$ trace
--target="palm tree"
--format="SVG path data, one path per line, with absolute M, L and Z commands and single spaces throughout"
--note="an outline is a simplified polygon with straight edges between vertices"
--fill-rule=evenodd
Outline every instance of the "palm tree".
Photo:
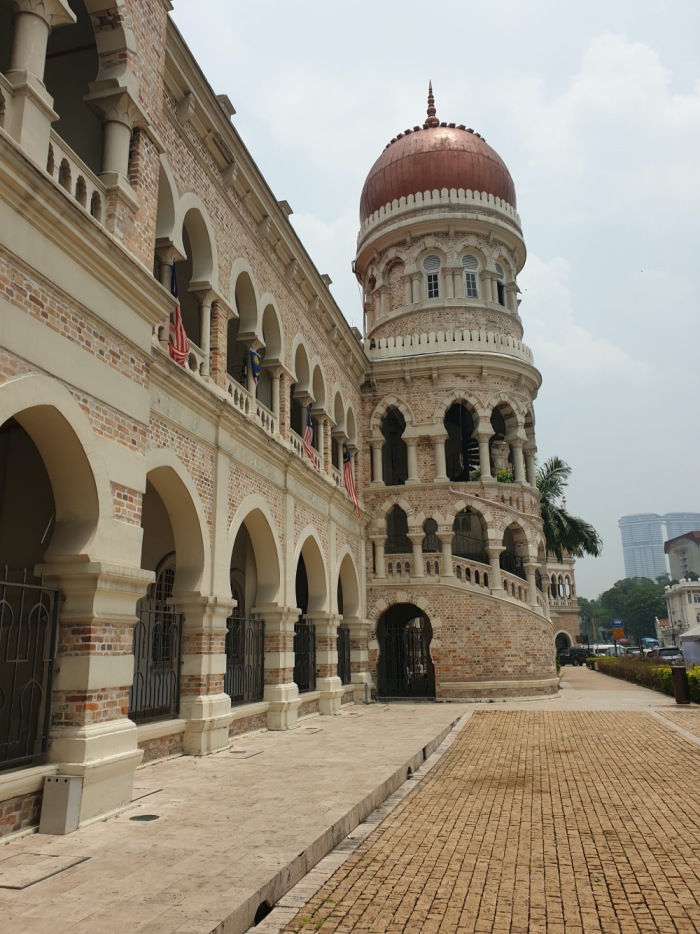
M 541 496 L 541 510 L 547 551 L 554 554 L 561 564 L 564 551 L 574 557 L 597 556 L 601 554 L 603 545 L 602 540 L 594 528 L 584 520 L 568 513 L 565 506 L 564 491 L 572 470 L 560 457 L 553 456 L 537 469 L 536 484 Z

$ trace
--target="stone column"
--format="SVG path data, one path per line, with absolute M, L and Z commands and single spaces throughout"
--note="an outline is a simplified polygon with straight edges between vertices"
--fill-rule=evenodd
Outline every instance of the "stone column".
M 368 696 L 371 691 L 371 675 L 369 671 L 368 661 L 369 657 L 368 646 L 370 626 L 367 620 L 357 617 L 344 617 L 343 622 L 349 627 L 350 643 L 351 681 L 354 686 L 354 703 L 363 703 L 365 699 L 365 685 L 369 686 Z
M 374 546 L 374 560 L 375 570 L 374 575 L 375 579 L 385 579 L 385 534 L 378 536 L 372 536 L 371 540 Z
M 489 425 L 488 433 L 482 432 L 477 432 L 476 435 L 479 447 L 479 452 L 481 479 L 492 479 L 490 455 L 489 442 L 492 433 Z
M 526 576 L 528 587 L 528 605 L 540 612 L 540 608 L 537 599 L 536 575 L 537 565 L 534 561 L 526 560 L 523 564 Z
M 519 439 L 514 439 L 510 442 L 513 460 L 514 476 L 514 481 L 522 483 L 524 479 L 523 441 Z
M 201 374 L 204 378 L 208 378 L 210 374 L 211 342 L 211 313 L 213 294 L 208 290 L 196 293 L 199 301 L 200 321 L 200 349 L 202 350 L 204 357 L 201 370 Z
M 317 672 L 316 689 L 320 692 L 319 703 L 319 710 L 321 714 L 335 714 L 340 710 L 343 693 L 343 685 L 337 672 L 338 660 L 337 644 L 338 628 L 341 617 L 335 614 L 315 612 L 312 618 L 316 633 L 316 668 Z
M 535 461 L 536 449 L 533 444 L 526 444 L 524 448 L 525 466 L 527 483 L 532 487 L 536 487 L 536 470 Z
M 485 271 L 482 275 L 483 295 L 483 299 L 486 303 L 495 301 L 493 285 L 493 273 L 487 272 Z
M 383 467 L 382 458 L 383 440 L 372 440 L 370 441 L 372 455 L 373 475 L 372 486 L 384 485 L 383 476 Z
M 505 550 L 503 545 L 501 543 L 494 545 L 487 545 L 486 552 L 489 558 L 491 580 L 490 578 L 490 591 L 496 595 L 502 595 L 504 591 L 501 577 L 500 558 L 501 553 Z
M 455 292 L 453 272 L 452 268 L 445 268 L 444 272 L 445 292 L 445 297 L 447 300 L 455 298 Z
M 421 302 L 421 278 L 422 278 L 420 274 L 414 274 L 411 279 L 412 295 L 412 303 L 415 304 Z
M 412 293 L 411 276 L 404 276 L 404 304 L 409 306 L 412 302 Z
M 435 475 L 435 481 L 443 481 L 447 480 L 445 446 L 446 439 L 443 437 L 436 437 L 434 440 Z
M 406 481 L 406 485 L 415 484 L 419 482 L 418 472 L 417 449 L 417 439 L 412 438 L 406 440 L 407 450 L 407 458 L 408 476 Z
M 228 312 L 220 302 L 216 301 L 212 304 L 211 317 L 211 351 L 210 374 L 213 381 L 220 389 L 225 390 L 226 385 L 227 349 Z
M 276 428 L 276 433 L 280 434 L 280 409 L 281 387 L 281 371 L 279 367 L 275 367 L 270 370 L 272 385 L 272 410 L 275 418 Z
M 79 823 L 124 807 L 131 802 L 134 771 L 142 759 L 136 725 L 128 718 L 131 685 L 134 677 L 133 637 L 138 599 L 144 596 L 155 575 L 134 567 L 120 567 L 97 561 L 92 562 L 85 556 L 54 556 L 42 566 L 44 587 L 61 591 L 64 601 L 61 607 L 52 700 L 52 722 L 50 732 L 49 761 L 57 766 L 59 775 L 78 777 L 81 781 Z M 62 812 L 47 814 L 51 821 L 60 824 L 65 822 L 67 814 Z
M 46 165 L 51 124 L 59 118 L 53 108 L 53 100 L 43 82 L 48 38 L 51 30 L 64 25 L 74 24 L 77 20 L 66 0 L 11 0 L 15 11 L 10 67 L 5 76 L 13 91 L 12 99 L 6 102 L 7 110 L 5 128 L 29 157 L 43 169 Z
M 413 562 L 412 577 L 424 577 L 422 545 L 424 535 L 422 531 L 409 533 L 408 537 L 412 544 Z
M 227 628 L 226 623 L 235 602 L 229 597 L 205 596 L 198 593 L 175 593 L 174 598 L 175 608 L 184 614 L 182 653 L 180 716 L 187 721 L 184 738 L 184 750 L 186 754 L 202 755 L 227 747 L 229 738 L 228 729 L 233 718 L 230 697 L 224 690 L 224 679 L 226 668 L 225 641 Z
M 172 272 L 174 264 L 181 258 L 172 243 L 168 243 L 164 245 L 156 247 L 156 255 L 159 265 L 159 280 L 161 284 L 165 288 L 170 292 L 172 287 Z M 163 323 L 159 325 L 158 338 L 162 349 L 167 353 L 170 333 L 170 312 L 163 318 Z
M 290 423 L 290 378 L 287 372 L 281 370 L 279 381 L 279 401 L 278 424 L 278 430 L 279 434 L 283 440 L 289 441 L 291 428 Z
M 454 580 L 454 573 L 452 561 L 452 546 L 453 532 L 451 529 L 448 531 L 438 531 L 437 536 L 441 544 L 442 558 L 442 573 L 441 578 L 449 580 Z
M 322 415 L 320 421 L 322 433 L 322 443 L 321 447 L 322 453 L 322 468 L 327 474 L 331 475 L 333 471 L 332 452 L 332 443 L 333 443 L 330 419 L 326 415 Z
M 264 698 L 268 703 L 267 725 L 269 730 L 286 730 L 296 726 L 298 709 L 301 703 L 297 686 L 293 679 L 295 662 L 294 649 L 294 627 L 301 611 L 294 607 L 281 607 L 274 605 L 263 605 L 255 608 L 254 612 L 265 621 L 265 679 Z

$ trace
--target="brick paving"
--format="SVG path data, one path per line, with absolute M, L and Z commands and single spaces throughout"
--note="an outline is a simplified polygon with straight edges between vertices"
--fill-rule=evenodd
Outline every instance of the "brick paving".
M 665 717 L 684 729 L 700 738 L 700 708 L 669 708 L 659 712 Z
M 700 747 L 647 713 L 634 711 L 532 711 L 476 711 L 439 763 L 358 848 L 285 927 L 286 932 L 356 934 L 475 932 L 479 934 L 579 934 L 593 932 L 696 932 L 700 930 Z M 700 711 L 663 710 L 684 725 Z

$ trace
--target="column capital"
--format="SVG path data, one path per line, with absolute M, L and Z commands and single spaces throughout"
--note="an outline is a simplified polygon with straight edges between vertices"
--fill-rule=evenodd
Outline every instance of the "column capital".
M 77 18 L 75 14 L 71 9 L 67 0 L 11 0 L 12 6 L 20 13 L 34 14 L 45 22 L 52 29 L 62 25 L 76 24 Z
M 90 85 L 90 93 L 85 97 L 85 101 L 104 123 L 115 122 L 123 124 L 131 130 L 136 126 L 145 126 L 148 122 L 138 102 L 130 89 L 124 86 L 115 86 L 114 81 L 94 82 Z
M 502 553 L 506 550 L 504 545 L 501 543 L 496 545 L 492 544 L 487 544 L 485 548 L 487 555 L 491 558 L 499 558 Z

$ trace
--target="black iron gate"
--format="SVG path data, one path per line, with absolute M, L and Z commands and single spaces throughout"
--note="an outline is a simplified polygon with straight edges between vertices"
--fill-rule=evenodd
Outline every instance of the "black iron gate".
M 351 683 L 350 637 L 350 630 L 348 624 L 341 624 L 338 626 L 337 647 L 338 661 L 337 672 L 342 684 L 346 685 Z
M 379 695 L 386 698 L 397 697 L 435 697 L 434 667 L 430 655 L 428 625 L 426 618 L 418 617 L 407 622 L 387 620 L 383 627 L 380 639 L 380 649 L 378 687 Z
M 294 668 L 294 680 L 300 693 L 315 690 L 316 686 L 316 661 L 315 628 L 308 620 L 300 618 L 295 625 L 294 644 L 295 663 Z
M 183 616 L 175 612 L 171 604 L 175 570 L 173 563 L 159 571 L 154 588 L 148 596 L 139 601 L 137 608 L 137 620 L 133 636 L 134 676 L 130 693 L 129 716 L 134 721 L 141 722 L 176 717 L 179 711 L 181 652 Z
M 229 694 L 232 704 L 248 703 L 262 700 L 264 692 L 264 622 L 254 616 L 233 616 L 227 618 L 227 631 L 225 643 L 226 657 L 226 667 L 224 689 Z
M 58 592 L 46 589 L 35 583 L 26 569 L 14 573 L 5 568 L 0 571 L 0 770 L 38 763 L 47 750 L 51 710 L 51 690 L 58 621 Z

